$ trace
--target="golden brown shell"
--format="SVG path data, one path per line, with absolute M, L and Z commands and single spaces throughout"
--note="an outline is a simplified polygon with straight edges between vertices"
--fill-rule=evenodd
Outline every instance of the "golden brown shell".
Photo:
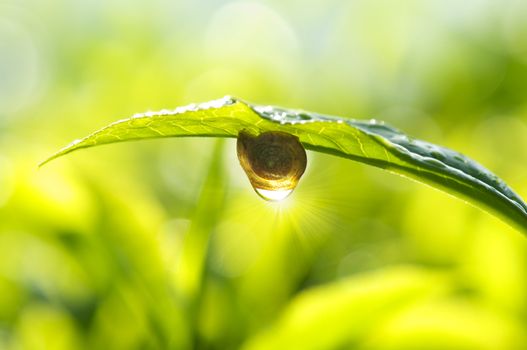
M 276 131 L 264 132 L 256 137 L 245 131 L 241 131 L 238 136 L 237 145 L 237 152 L 240 163 L 257 193 L 261 195 L 258 190 L 271 191 L 292 191 L 296 186 L 300 178 L 306 169 L 307 161 L 306 153 L 304 148 L 297 137 L 287 133 Z

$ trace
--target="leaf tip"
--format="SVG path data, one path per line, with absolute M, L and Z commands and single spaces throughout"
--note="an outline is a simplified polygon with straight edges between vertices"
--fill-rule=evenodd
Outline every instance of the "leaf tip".
M 81 146 L 79 147 L 79 144 L 84 140 L 80 139 L 76 139 L 78 140 L 75 140 L 58 151 L 42 161 L 38 164 L 38 168 L 40 168 L 51 161 L 72 151 L 79 148 L 84 148 Z
M 37 166 L 38 169 L 42 168 L 43 166 L 59 156 L 58 154 L 55 154 L 39 162 Z

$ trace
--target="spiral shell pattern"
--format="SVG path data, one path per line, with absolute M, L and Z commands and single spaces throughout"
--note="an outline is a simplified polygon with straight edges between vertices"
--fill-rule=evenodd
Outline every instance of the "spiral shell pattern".
M 246 173 L 254 189 L 261 195 L 258 190 L 273 191 L 291 191 L 295 188 L 307 165 L 307 159 L 305 150 L 297 137 L 284 132 L 274 131 L 264 132 L 256 137 L 245 131 L 241 131 L 238 136 L 237 145 L 237 150 L 238 158 L 242 167 Z

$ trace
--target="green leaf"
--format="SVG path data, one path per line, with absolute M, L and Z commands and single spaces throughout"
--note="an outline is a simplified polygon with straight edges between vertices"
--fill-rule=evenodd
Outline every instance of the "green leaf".
M 269 106 L 253 105 L 232 97 L 226 97 L 222 99 L 156 112 L 147 112 L 117 121 L 79 140 L 74 141 L 44 161 L 40 165 L 78 149 L 117 142 L 150 138 L 193 136 L 220 137 L 237 137 L 241 129 L 256 134 L 267 131 L 281 131 L 296 135 L 306 149 L 335 155 L 373 165 L 436 187 L 462 198 L 471 203 L 494 213 L 527 233 L 527 206 L 523 200 L 497 176 L 473 160 L 455 151 L 426 142 L 411 138 L 400 131 L 376 120 L 363 121 L 322 115 L 314 113 Z
M 250 339 L 241 349 L 248 350 L 279 349 L 363 349 L 364 341 L 373 335 L 384 323 L 403 311 L 410 309 L 414 304 L 427 301 L 444 294 L 448 286 L 445 276 L 425 270 L 400 266 L 350 277 L 328 285 L 310 288 L 300 293 L 291 300 L 276 321 Z

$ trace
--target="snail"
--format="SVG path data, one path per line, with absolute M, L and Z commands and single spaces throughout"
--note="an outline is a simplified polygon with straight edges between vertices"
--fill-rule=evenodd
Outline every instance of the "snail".
M 274 131 L 264 132 L 257 136 L 254 136 L 245 130 L 239 132 L 237 143 L 237 152 L 239 161 L 256 193 L 264 199 L 272 201 L 278 201 L 284 199 L 293 191 L 306 168 L 307 162 L 306 152 L 304 148 L 297 137 L 284 132 Z

